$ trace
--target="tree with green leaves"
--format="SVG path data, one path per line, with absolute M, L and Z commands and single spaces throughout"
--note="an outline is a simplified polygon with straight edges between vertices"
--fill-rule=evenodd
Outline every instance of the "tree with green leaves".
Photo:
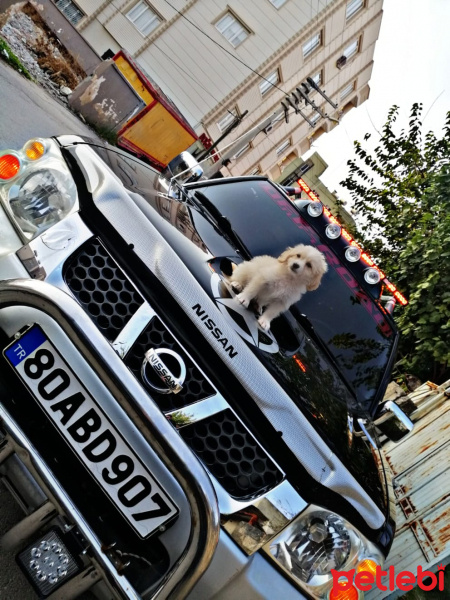
M 358 231 L 356 235 L 363 247 L 371 253 L 381 268 L 410 301 L 408 307 L 396 309 L 394 317 L 402 335 L 399 350 L 401 372 L 411 372 L 422 378 L 441 382 L 450 376 L 450 111 L 441 138 L 430 132 L 424 135 L 421 120 L 422 104 L 413 104 L 410 115 L 409 128 L 396 133 L 394 129 L 399 112 L 398 105 L 391 108 L 379 142 L 373 151 L 367 151 L 359 141 L 354 142 L 356 157 L 348 162 L 350 174 L 341 184 L 350 191 L 358 214 Z M 370 134 L 366 134 L 364 142 L 371 138 Z

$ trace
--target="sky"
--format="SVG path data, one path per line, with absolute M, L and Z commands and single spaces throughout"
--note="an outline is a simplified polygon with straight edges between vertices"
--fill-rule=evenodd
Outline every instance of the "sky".
M 384 0 L 380 34 L 375 48 L 373 72 L 370 82 L 370 95 L 368 100 L 350 111 L 343 117 L 341 123 L 328 134 L 323 134 L 314 144 L 312 149 L 320 154 L 329 166 L 320 179 L 332 191 L 337 191 L 340 198 L 348 201 L 347 208 L 351 207 L 350 193 L 339 185 L 348 173 L 347 161 L 354 157 L 353 140 L 361 141 L 366 148 L 375 147 L 380 137 L 377 132 L 381 132 L 391 106 L 395 104 L 400 107 L 398 132 L 403 127 L 407 128 L 410 109 L 414 102 L 423 102 L 423 128 L 424 132 L 432 130 L 440 137 L 445 121 L 446 112 L 450 110 L 450 0 Z M 372 133 L 370 143 L 363 143 L 365 133 Z

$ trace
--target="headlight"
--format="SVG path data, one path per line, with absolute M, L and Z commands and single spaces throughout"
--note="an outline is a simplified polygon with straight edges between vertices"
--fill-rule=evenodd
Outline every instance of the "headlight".
M 367 540 L 349 523 L 338 515 L 315 506 L 310 506 L 263 549 L 301 588 L 315 598 L 327 599 L 333 584 L 332 569 L 338 571 L 347 571 L 355 567 L 365 559 L 369 558 L 381 566 L 384 559 L 379 550 Z
M 44 169 L 32 173 L 26 177 L 10 192 L 9 199 L 10 207 L 15 218 L 24 233 L 34 236 L 42 232 L 69 214 L 75 203 L 77 196 L 75 184 L 71 177 L 67 177 L 67 173 L 63 173 L 55 169 Z
M 77 192 L 75 183 L 55 141 L 36 139 L 27 142 L 21 152 L 14 153 L 7 151 L 1 155 L 7 157 L 16 155 L 19 159 L 20 165 L 16 174 L 5 181 L 0 181 L 0 197 L 7 211 L 20 233 L 24 242 L 29 241 L 68 215 L 77 208 Z

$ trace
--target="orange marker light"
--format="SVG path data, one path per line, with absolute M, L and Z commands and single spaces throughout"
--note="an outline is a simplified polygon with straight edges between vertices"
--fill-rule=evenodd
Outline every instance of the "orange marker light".
M 376 574 L 376 569 L 378 565 L 376 562 L 370 559 L 365 559 L 358 563 L 358 564 L 356 568 L 357 573 L 362 572 L 366 572 L 371 574 L 374 575 Z
M 345 590 L 337 590 L 335 591 L 332 589 L 329 594 L 329 600 L 358 600 L 359 596 L 359 593 L 355 586 L 352 585 L 349 589 Z
M 10 154 L 6 154 L 0 157 L 0 180 L 7 180 L 11 179 L 19 172 L 20 166 L 20 162 L 17 156 Z
M 29 160 L 36 160 L 42 157 L 45 152 L 45 148 L 43 143 L 37 140 L 32 140 L 25 145 L 23 150 L 25 154 Z

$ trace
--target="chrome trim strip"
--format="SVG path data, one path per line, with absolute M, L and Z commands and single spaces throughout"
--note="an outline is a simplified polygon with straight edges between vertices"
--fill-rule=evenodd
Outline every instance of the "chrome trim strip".
M 257 507 L 264 500 L 268 501 L 276 506 L 278 511 L 288 520 L 291 520 L 308 505 L 307 503 L 299 494 L 287 480 L 283 480 L 281 483 L 264 494 L 255 498 L 247 500 L 238 500 L 229 496 L 227 492 L 218 484 L 214 480 L 214 484 L 221 508 L 221 515 L 231 515 L 237 512 L 248 509 L 251 506 Z M 222 510 L 223 495 L 226 495 L 228 499 L 226 503 L 226 511 Z
M 216 496 L 210 480 L 200 463 L 124 364 L 118 355 L 111 351 L 111 347 L 78 303 L 64 292 L 45 282 L 17 279 L 0 283 L 0 308 L 21 305 L 38 309 L 53 318 L 75 346 L 84 360 L 93 368 L 99 379 L 110 391 L 134 423 L 136 418 L 127 400 L 130 396 L 139 406 L 147 420 L 141 432 L 167 469 L 177 480 L 184 492 L 190 505 L 192 526 L 188 545 L 184 554 L 164 579 L 153 595 L 153 599 L 185 597 L 208 567 L 218 543 L 220 528 L 220 518 Z M 132 593 L 127 598 L 138 598 Z
M 222 516 L 222 525 L 227 532 L 248 556 L 255 553 L 277 535 L 294 519 L 307 508 L 308 503 L 304 501 L 288 481 L 284 480 L 276 487 L 257 499 L 246 502 L 239 502 L 234 500 L 230 507 L 234 511 L 229 513 L 226 517 Z M 254 527 L 252 522 L 245 522 L 245 515 L 251 515 L 259 527 Z M 220 503 L 221 499 L 218 493 Z
M 18 445 L 26 450 L 32 463 L 38 472 L 69 516 L 74 520 L 81 532 L 88 542 L 101 566 L 106 572 L 113 584 L 123 595 L 127 600 L 141 600 L 139 595 L 133 589 L 127 578 L 119 574 L 111 562 L 105 559 L 101 544 L 89 526 L 46 465 L 34 447 L 28 440 L 5 409 L 0 406 L 0 416 L 8 432 Z
M 225 410 L 230 408 L 230 406 L 223 396 L 218 394 L 199 401 L 193 404 L 165 413 L 174 425 L 177 426 L 177 420 L 180 420 L 180 427 L 192 424 Z M 240 421 L 245 426 L 245 425 Z
M 155 311 L 145 302 L 139 308 L 137 312 L 130 319 L 112 344 L 113 347 L 120 357 L 124 359 L 126 355 L 142 332 L 150 322 L 153 317 L 157 316 Z

